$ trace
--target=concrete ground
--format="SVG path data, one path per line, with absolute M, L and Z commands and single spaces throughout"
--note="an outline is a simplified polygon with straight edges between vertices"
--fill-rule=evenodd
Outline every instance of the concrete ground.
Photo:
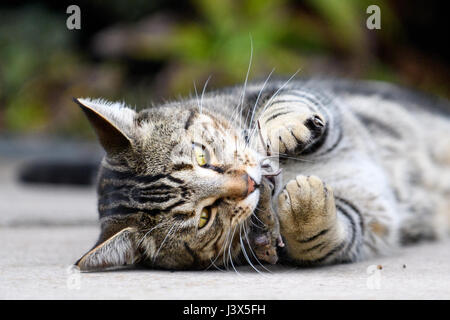
M 249 267 L 238 268 L 238 273 L 232 271 L 217 271 L 175 272 L 147 270 L 130 270 L 79 274 L 70 269 L 70 265 L 93 245 L 98 235 L 95 192 L 93 188 L 80 188 L 21 185 L 15 181 L 15 173 L 18 162 L 0 157 L 0 250 L 0 299 L 450 299 L 450 240 L 438 243 L 428 243 L 403 249 L 391 257 L 382 257 L 359 263 L 307 269 L 300 269 L 284 267 L 271 267 L 271 273 L 258 274 Z

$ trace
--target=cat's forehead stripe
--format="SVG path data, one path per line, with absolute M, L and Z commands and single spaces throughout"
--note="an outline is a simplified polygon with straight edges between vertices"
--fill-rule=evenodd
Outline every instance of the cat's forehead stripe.
M 201 115 L 203 117 L 207 117 L 207 118 L 212 121 L 208 122 L 208 124 L 212 125 L 213 128 L 219 131 L 223 134 L 229 129 L 229 127 L 227 123 L 220 119 L 207 112 L 203 112 Z M 194 120 L 197 119 L 200 114 L 197 110 L 193 109 L 190 112 L 190 113 L 184 126 L 184 127 L 187 131 L 194 123 Z M 207 124 L 203 124 L 204 127 Z
M 191 109 L 190 113 L 186 122 L 184 126 L 185 130 L 188 130 L 191 125 L 193 124 L 193 120 L 194 120 L 198 113 L 195 109 Z
M 100 217 L 115 215 L 124 215 L 135 214 L 140 212 L 151 215 L 170 212 L 172 209 L 185 203 L 189 195 L 184 186 L 184 181 L 169 174 L 163 173 L 152 175 L 137 175 L 129 170 L 125 171 L 123 170 L 117 171 L 110 167 L 103 167 L 101 173 L 99 184 L 99 192 L 100 196 L 98 202 Z

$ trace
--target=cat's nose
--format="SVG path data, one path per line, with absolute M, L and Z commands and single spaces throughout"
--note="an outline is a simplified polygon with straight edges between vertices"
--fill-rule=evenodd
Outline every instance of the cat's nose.
M 245 198 L 255 190 L 258 186 L 254 179 L 250 177 L 247 173 L 239 173 L 241 174 L 236 174 L 232 176 L 228 177 L 227 181 L 223 185 L 222 191 L 223 189 L 224 196 L 228 197 L 241 198 Z
M 247 174 L 247 196 L 253 192 L 256 189 L 257 185 L 256 183 L 251 176 Z

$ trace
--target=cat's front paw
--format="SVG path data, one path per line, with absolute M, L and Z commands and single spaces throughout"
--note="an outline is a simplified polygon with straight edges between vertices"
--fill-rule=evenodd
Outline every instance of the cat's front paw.
M 306 176 L 300 175 L 288 182 L 278 199 L 278 213 L 281 233 L 286 241 L 287 249 L 292 252 L 299 258 L 303 258 L 302 251 L 306 256 L 314 252 L 306 250 L 313 247 L 316 239 L 323 241 L 320 237 L 334 228 L 336 224 L 336 210 L 333 193 L 332 189 L 325 184 L 322 180 L 315 176 Z
M 323 116 L 318 113 L 306 112 L 296 112 L 294 111 L 282 114 L 266 114 L 263 120 L 263 134 L 266 138 L 271 150 L 281 153 L 294 155 L 299 154 L 306 150 L 316 143 L 325 132 L 326 124 Z

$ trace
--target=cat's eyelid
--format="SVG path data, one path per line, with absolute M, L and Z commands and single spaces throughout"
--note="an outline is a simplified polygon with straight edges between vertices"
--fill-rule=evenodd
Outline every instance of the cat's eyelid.
M 210 197 L 205 199 L 204 199 L 199 203 L 196 211 L 196 215 L 198 215 L 200 214 L 202 209 L 209 206 L 215 206 L 215 204 L 220 200 L 215 197 Z

